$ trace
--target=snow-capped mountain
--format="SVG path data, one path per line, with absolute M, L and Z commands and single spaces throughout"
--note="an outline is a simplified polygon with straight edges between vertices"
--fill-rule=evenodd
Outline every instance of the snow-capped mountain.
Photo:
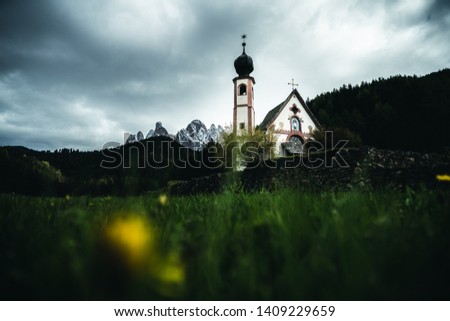
M 209 129 L 207 129 L 204 123 L 199 120 L 194 120 L 185 128 L 180 130 L 176 135 L 175 140 L 182 145 L 190 148 L 196 150 L 200 150 L 204 148 L 209 142 L 218 142 L 223 131 L 223 128 L 219 125 L 216 129 L 216 127 L 213 123 Z
M 146 136 L 146 139 L 153 137 L 154 135 L 155 130 L 151 129 L 150 129 Z
M 216 127 L 213 123 L 208 130 L 208 140 L 211 141 L 216 142 L 220 142 L 222 134 L 224 131 L 223 127 L 220 125 L 219 125 Z
M 161 122 L 156 122 L 155 129 L 152 137 L 160 136 L 173 137 L 173 135 L 170 135 L 167 130 L 163 127 Z
M 196 150 L 201 150 L 206 143 L 207 145 L 207 137 L 208 135 L 206 126 L 202 122 L 198 120 L 194 120 L 188 124 L 186 128 L 181 129 L 176 135 L 175 140 L 182 145 L 190 148 Z
M 140 130 L 136 135 L 136 140 L 139 141 L 143 140 L 144 138 L 144 136 L 142 132 Z
M 137 142 L 136 137 L 137 136 L 133 134 L 129 134 L 128 138 L 126 140 L 125 144 L 128 144 Z
M 147 135 L 144 137 L 143 133 L 140 130 L 135 136 L 134 134 L 130 134 L 127 139 L 125 143 L 126 144 L 133 143 L 147 139 L 153 137 L 160 136 L 164 136 L 172 138 L 174 138 L 174 135 L 169 134 L 167 130 L 163 127 L 161 122 L 156 122 L 155 127 L 155 129 L 150 129 Z
M 213 123 L 209 129 L 200 120 L 196 119 L 189 123 L 186 128 L 181 129 L 176 135 L 169 134 L 167 130 L 163 127 L 161 122 L 157 122 L 154 129 L 150 129 L 145 138 L 147 139 L 158 136 L 165 136 L 173 139 L 182 145 L 195 150 L 201 150 L 210 142 L 218 142 L 224 130 L 220 125 L 216 127 Z M 140 130 L 136 135 L 130 134 L 125 144 L 133 143 L 144 140 L 144 135 Z

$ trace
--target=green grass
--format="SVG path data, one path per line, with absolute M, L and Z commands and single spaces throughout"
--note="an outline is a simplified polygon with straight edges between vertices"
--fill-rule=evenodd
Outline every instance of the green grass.
M 375 192 L 303 193 L 292 190 L 248 194 L 231 190 L 218 195 L 204 195 L 185 197 L 169 197 L 166 205 L 160 204 L 157 194 L 126 198 L 98 198 L 80 197 L 64 198 L 30 197 L 11 195 L 0 195 L 0 245 L 2 249 L 0 269 L 0 295 L 2 299 L 199 299 L 341 300 L 389 299 L 450 299 L 450 250 L 450 199 L 448 191 L 409 191 L 404 192 L 382 191 Z M 184 281 L 174 284 L 127 267 L 105 247 L 104 231 L 117 218 L 131 215 L 150 220 L 155 232 L 154 236 L 161 257 L 176 252 L 185 272 Z

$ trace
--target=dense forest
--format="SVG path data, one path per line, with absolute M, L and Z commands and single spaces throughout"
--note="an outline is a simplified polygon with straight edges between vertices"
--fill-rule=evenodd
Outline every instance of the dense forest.
M 338 90 L 321 94 L 309 102 L 310 107 L 321 124 L 326 128 L 339 128 L 348 129 L 361 137 L 363 144 L 385 149 L 423 151 L 442 151 L 449 146 L 450 128 L 449 124 L 450 116 L 450 69 L 445 69 L 422 77 L 412 76 L 394 76 L 387 79 L 380 78 L 369 83 L 363 82 L 359 85 L 344 85 Z

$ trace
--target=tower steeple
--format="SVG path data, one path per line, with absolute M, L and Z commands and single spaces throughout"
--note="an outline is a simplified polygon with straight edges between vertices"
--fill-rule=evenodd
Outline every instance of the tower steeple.
M 243 46 L 243 51 L 241 55 L 234 61 L 234 65 L 236 72 L 240 77 L 245 76 L 249 76 L 252 71 L 254 70 L 253 61 L 251 57 L 246 54 L 245 50 L 246 44 L 245 40 L 247 36 L 248 35 L 244 34 L 240 37 L 243 39 L 242 48 Z
M 238 56 L 234 62 L 235 69 L 238 76 L 233 79 L 234 87 L 234 98 L 233 121 L 233 131 L 238 134 L 245 131 L 251 134 L 255 125 L 254 118 L 255 120 L 254 103 L 254 93 L 253 86 L 255 83 L 255 79 L 250 76 L 254 69 L 252 58 L 246 54 L 245 47 L 246 49 L 246 41 L 247 35 L 243 34 L 241 37 L 243 40 L 242 45 L 243 49 L 242 54 Z

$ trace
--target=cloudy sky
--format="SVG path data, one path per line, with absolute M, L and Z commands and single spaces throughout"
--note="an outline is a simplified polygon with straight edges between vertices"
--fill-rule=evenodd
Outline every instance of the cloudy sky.
M 0 0 L 0 145 L 23 145 L 35 149 L 78 148 L 84 150 L 99 149 L 108 141 L 123 141 L 124 132 L 149 131 L 159 120 L 173 134 L 194 119 L 201 119 L 208 127 L 211 123 L 229 125 L 232 119 L 234 59 L 242 53 L 240 34 L 248 33 L 247 52 L 254 60 L 256 122 L 261 122 L 268 110 L 284 100 L 292 89 L 287 84 L 293 78 L 298 82 L 301 95 L 306 99 L 349 83 L 354 84 L 392 75 L 424 75 L 450 66 L 450 0 L 304 0 L 234 0 L 220 1 L 198 0 L 49 0 L 35 1 Z

